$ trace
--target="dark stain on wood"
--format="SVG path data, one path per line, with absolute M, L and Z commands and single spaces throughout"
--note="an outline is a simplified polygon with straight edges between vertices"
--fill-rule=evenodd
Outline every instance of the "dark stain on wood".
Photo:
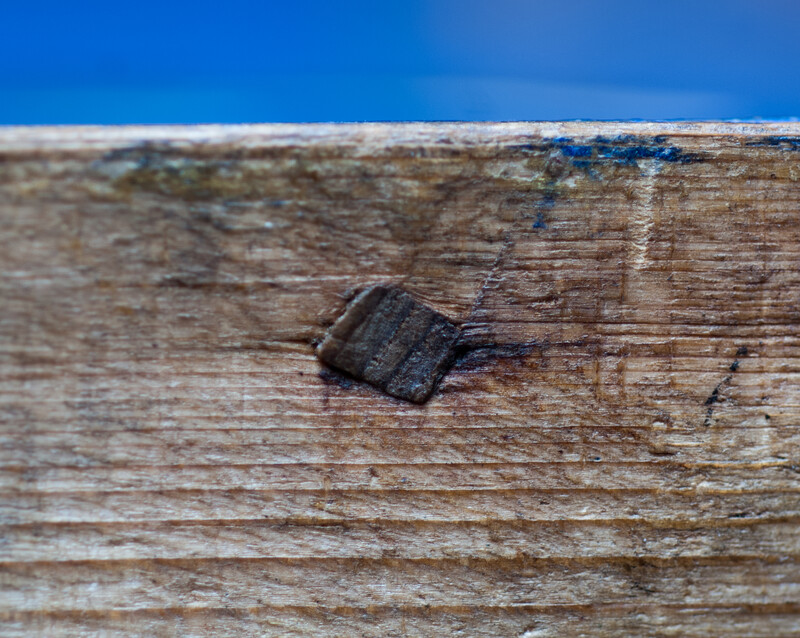
M 458 328 L 444 316 L 412 298 L 409 294 L 397 287 L 380 285 L 368 289 L 354 299 L 317 349 L 317 354 L 323 362 L 370 384 L 395 397 L 421 404 L 429 397 L 452 364 L 454 347 L 460 333 Z

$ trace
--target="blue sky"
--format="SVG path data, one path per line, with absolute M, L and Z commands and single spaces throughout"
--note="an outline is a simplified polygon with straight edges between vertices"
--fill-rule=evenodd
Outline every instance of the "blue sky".
M 245 2 L 241 0 L 178 2 L 27 1 L 5 3 L 0 15 L 0 124 L 163 123 L 277 121 L 612 119 L 782 119 L 800 116 L 800 5 L 796 0 L 673 0 L 669 2 L 577 0 L 558 2 L 511 0 L 416 0 L 373 2 Z

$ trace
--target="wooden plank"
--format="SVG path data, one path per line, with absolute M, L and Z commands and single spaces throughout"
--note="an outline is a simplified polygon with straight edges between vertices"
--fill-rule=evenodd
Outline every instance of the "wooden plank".
M 518 123 L 514 124 L 402 124 L 0 129 L 0 632 L 4 635 L 447 635 L 535 637 L 569 635 L 797 636 L 800 630 L 800 124 Z M 377 283 L 397 286 L 459 326 L 458 359 L 427 402 L 413 405 L 324 367 L 314 351 L 355 293 Z

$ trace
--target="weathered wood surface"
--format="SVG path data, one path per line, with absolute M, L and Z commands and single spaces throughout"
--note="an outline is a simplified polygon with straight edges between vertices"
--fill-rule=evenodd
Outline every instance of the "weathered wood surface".
M 800 125 L 551 123 L 47 129 L 0 129 L 0 635 L 67 635 L 562 636 L 567 635 L 798 636 L 800 628 Z M 313 351 L 354 291 L 374 283 L 396 283 L 462 327 L 468 346 L 427 404 L 412 405 L 324 370 Z

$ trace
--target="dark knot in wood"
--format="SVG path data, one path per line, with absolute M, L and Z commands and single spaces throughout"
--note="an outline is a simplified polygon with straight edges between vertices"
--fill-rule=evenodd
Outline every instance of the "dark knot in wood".
M 459 336 L 459 329 L 444 316 L 412 298 L 408 293 L 395 286 L 377 285 L 359 294 L 332 327 L 322 343 L 317 348 L 317 356 L 329 366 L 345 371 L 357 379 L 365 381 L 392 396 L 417 403 L 426 401 L 453 363 L 454 346 Z

